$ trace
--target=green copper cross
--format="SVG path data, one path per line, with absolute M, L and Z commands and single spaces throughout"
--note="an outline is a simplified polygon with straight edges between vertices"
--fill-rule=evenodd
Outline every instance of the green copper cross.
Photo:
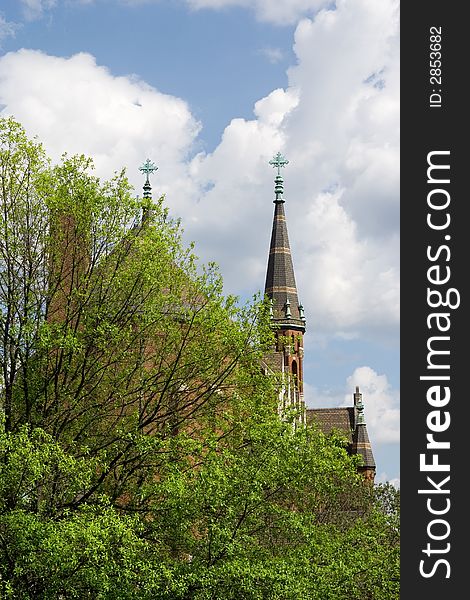
M 280 171 L 281 167 L 285 167 L 289 162 L 279 151 L 273 158 L 273 159 L 269 161 L 269 164 L 278 169 L 278 175 L 280 175 Z
M 158 168 L 154 163 L 149 160 L 151 159 L 147 159 L 145 162 L 139 169 L 141 171 L 147 176 L 147 182 L 149 179 L 149 174 L 150 174 L 157 170 Z

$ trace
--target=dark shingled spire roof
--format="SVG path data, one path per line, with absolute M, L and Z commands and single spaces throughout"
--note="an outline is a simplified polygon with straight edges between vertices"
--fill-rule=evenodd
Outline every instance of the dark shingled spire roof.
M 362 402 L 362 395 L 359 391 L 359 387 L 356 387 L 356 391 L 354 395 L 354 402 L 357 413 L 356 427 L 354 432 L 352 448 L 353 453 L 362 456 L 363 461 L 362 468 L 375 468 L 376 466 L 370 442 L 364 417 L 364 406 Z
M 270 163 L 278 168 L 278 174 L 275 179 L 275 192 L 276 196 L 274 201 L 275 207 L 265 287 L 265 293 L 273 302 L 273 322 L 282 326 L 305 331 L 305 318 L 303 312 L 303 307 L 299 303 L 293 265 L 288 235 L 283 195 L 283 179 L 280 173 L 280 166 L 284 166 L 288 162 L 278 153 Z
M 355 431 L 352 449 L 352 453 L 362 456 L 363 461 L 362 468 L 375 468 L 376 466 L 372 450 L 365 423 L 363 424 L 358 424 Z

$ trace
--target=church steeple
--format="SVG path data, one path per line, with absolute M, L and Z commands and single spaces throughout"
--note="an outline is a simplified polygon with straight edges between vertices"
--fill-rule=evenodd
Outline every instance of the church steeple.
M 303 307 L 299 302 L 288 235 L 286 217 L 284 207 L 285 201 L 283 197 L 284 187 L 280 169 L 290 162 L 278 152 L 269 163 L 277 169 L 275 184 L 274 214 L 265 286 L 265 295 L 272 301 L 271 312 L 271 320 L 275 327 L 276 343 L 276 351 L 282 366 L 282 372 L 287 375 L 287 385 L 281 401 L 281 411 L 290 408 L 295 408 L 298 414 L 297 423 L 305 423 L 305 406 L 303 398 L 303 337 L 306 327 L 306 321 Z
M 265 286 L 265 294 L 273 301 L 273 322 L 282 329 L 287 328 L 305 332 L 306 324 L 303 307 L 299 302 L 288 235 L 283 195 L 284 187 L 280 169 L 290 162 L 279 153 L 268 163 L 277 168 L 277 175 L 275 179 L 275 197 L 274 201 L 275 207 Z

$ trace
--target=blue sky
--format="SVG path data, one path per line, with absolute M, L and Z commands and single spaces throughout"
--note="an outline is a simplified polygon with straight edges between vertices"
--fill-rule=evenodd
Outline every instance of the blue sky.
M 98 64 L 105 65 L 116 75 L 137 74 L 148 83 L 160 90 L 185 99 L 190 103 L 192 113 L 204 124 L 200 142 L 209 152 L 216 146 L 226 125 L 234 116 L 252 117 L 254 102 L 266 95 L 275 87 L 287 84 L 286 69 L 296 59 L 292 49 L 293 24 L 278 26 L 259 22 L 253 18 L 247 18 L 247 10 L 236 6 L 229 11 L 190 11 L 183 1 L 163 0 L 156 3 L 145 2 L 130 4 L 103 0 L 90 3 L 72 2 L 58 2 L 51 11 L 44 10 L 43 17 L 25 21 L 25 8 L 19 0 L 6 0 L 6 4 L 2 4 L 4 16 L 18 24 L 15 35 L 3 40 L 3 52 L 21 47 L 40 49 L 50 55 L 69 56 L 85 50 L 95 56 Z
M 310 406 L 350 405 L 355 384 L 361 387 L 380 480 L 399 479 L 399 170 L 399 73 L 398 2 L 394 0 L 339 0 L 335 3 L 318 0 L 41 0 L 4 0 L 0 9 L 0 110 L 19 119 L 30 133 L 39 135 L 53 159 L 65 151 L 86 153 L 94 158 L 98 175 L 107 177 L 124 165 L 139 194 L 143 181 L 137 167 L 149 156 L 160 168 L 152 180 L 154 195 L 164 193 L 171 213 L 182 218 L 187 240 L 194 240 L 201 260 L 219 262 L 227 291 L 246 298 L 263 288 L 271 228 L 274 170 L 266 163 L 280 149 L 291 162 L 284 171 L 287 219 L 300 299 L 305 308 L 307 320 L 305 368 L 306 400 Z

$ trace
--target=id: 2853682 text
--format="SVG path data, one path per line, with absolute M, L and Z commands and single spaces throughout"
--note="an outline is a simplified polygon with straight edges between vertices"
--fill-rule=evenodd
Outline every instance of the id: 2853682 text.
M 442 104 L 442 55 L 441 51 L 442 47 L 442 27 L 432 26 L 429 30 L 429 83 L 431 87 L 431 91 L 429 95 L 429 106 L 432 108 L 440 108 Z

